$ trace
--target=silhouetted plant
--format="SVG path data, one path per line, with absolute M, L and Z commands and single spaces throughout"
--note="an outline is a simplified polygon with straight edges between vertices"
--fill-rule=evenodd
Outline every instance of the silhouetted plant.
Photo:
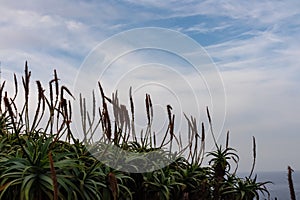
M 288 167 L 288 181 L 290 193 L 291 200 L 296 200 L 296 197 L 293 183 L 292 176 L 293 169 L 289 166 Z
M 166 105 L 166 117 L 168 121 L 168 127 L 161 141 L 157 140 L 152 124 L 154 118 L 152 100 L 150 94 L 145 94 L 145 102 L 147 125 L 145 130 L 136 131 L 134 99 L 130 87 L 129 91 L 130 109 L 119 102 L 117 90 L 111 97 L 107 96 L 100 82 L 98 84 L 100 96 L 100 107 L 97 104 L 95 92 L 92 92 L 92 110 L 87 109 L 85 96 L 79 95 L 79 103 L 83 136 L 83 140 L 75 138 L 72 132 L 72 110 L 70 99 L 74 98 L 72 93 L 64 86 L 60 86 L 60 82 L 55 70 L 53 79 L 49 81 L 48 90 L 43 87 L 41 81 L 36 81 L 37 97 L 37 102 L 34 107 L 30 107 L 30 99 L 32 90 L 30 84 L 31 75 L 26 61 L 24 75 L 22 79 L 22 87 L 24 91 L 23 104 L 18 108 L 19 85 L 15 74 L 14 83 L 15 92 L 10 98 L 5 90 L 5 82 L 0 83 L 0 199 L 64 199 L 81 200 L 97 199 L 114 200 L 118 199 L 125 200 L 131 199 L 136 200 L 162 199 L 199 200 L 222 199 L 245 200 L 259 198 L 259 192 L 270 195 L 265 186 L 268 182 L 257 182 L 256 176 L 252 179 L 256 156 L 256 149 L 255 138 L 253 138 L 253 163 L 249 177 L 244 179 L 236 176 L 236 172 L 238 165 L 238 156 L 236 151 L 228 145 L 229 141 L 229 131 L 225 147 L 218 145 L 213 130 L 211 116 L 207 107 L 207 116 L 212 136 L 216 149 L 206 154 L 205 147 L 206 135 L 203 121 L 198 131 L 198 124 L 195 118 L 184 114 L 187 124 L 187 135 L 188 144 L 184 145 L 180 134 L 175 133 L 175 116 L 172 112 L 172 105 Z M 160 163 L 169 163 L 161 169 L 152 167 Z M 205 155 L 210 158 L 207 166 L 202 166 Z M 138 173 L 142 168 L 153 169 L 145 173 Z M 97 160 L 96 155 L 105 157 L 106 162 Z M 118 152 L 107 149 L 118 146 Z M 236 164 L 235 171 L 231 172 L 232 163 Z M 99 141 L 94 141 L 95 134 L 100 137 Z M 176 153 L 172 152 L 174 145 L 178 147 Z M 122 156 L 124 152 L 129 152 L 126 157 Z M 160 158 L 154 162 L 153 157 Z M 136 134 L 142 135 L 139 139 Z M 125 171 L 130 169 L 131 173 Z

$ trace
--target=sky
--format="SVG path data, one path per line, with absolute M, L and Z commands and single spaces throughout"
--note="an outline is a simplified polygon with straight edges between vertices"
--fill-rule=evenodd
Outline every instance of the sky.
M 218 142 L 224 143 L 225 133 L 230 130 L 230 145 L 237 150 L 240 157 L 239 171 L 250 171 L 252 162 L 252 136 L 256 137 L 257 151 L 256 171 L 285 171 L 289 165 L 296 170 L 300 170 L 300 161 L 298 153 L 300 149 L 300 65 L 300 1 L 295 0 L 281 1 L 256 0 L 252 1 L 242 1 L 236 0 L 220 1 L 168 0 L 164 1 L 156 0 L 124 0 L 112 1 L 80 0 L 48 1 L 26 0 L 22 1 L 0 0 L 0 58 L 2 71 L 1 78 L 11 82 L 14 72 L 20 77 L 24 69 L 24 61 L 28 61 L 33 80 L 40 79 L 46 85 L 53 75 L 53 69 L 57 70 L 63 84 L 73 88 L 79 83 L 90 90 L 93 86 L 88 76 L 84 81 L 78 81 L 79 74 L 95 72 L 86 66 L 93 52 L 101 51 L 100 55 L 113 56 L 114 61 L 106 72 L 98 63 L 95 76 L 102 80 L 107 93 L 113 92 L 112 79 L 117 87 L 132 86 L 137 96 L 136 100 L 137 106 L 143 106 L 143 98 L 139 101 L 138 96 L 150 93 L 156 106 L 157 126 L 164 127 L 166 121 L 159 118 L 166 113 L 165 106 L 170 103 L 178 114 L 178 124 L 184 121 L 182 113 L 199 115 L 199 123 L 206 120 L 205 106 L 211 107 L 214 126 L 217 130 Z M 192 70 L 191 64 L 178 55 L 162 49 L 143 49 L 130 52 L 121 56 L 113 54 L 127 44 L 117 42 L 123 32 L 127 33 L 131 30 L 151 30 L 146 27 L 156 27 L 181 37 L 181 41 L 194 42 L 203 47 L 197 55 L 204 54 L 210 58 L 212 72 L 201 76 Z M 169 41 L 168 46 L 183 48 L 183 43 L 170 41 L 167 36 L 158 41 Z M 132 39 L 150 41 L 157 35 L 145 34 Z M 105 48 L 103 41 L 109 43 L 112 55 L 108 55 L 109 47 Z M 129 95 L 127 91 L 120 95 Z

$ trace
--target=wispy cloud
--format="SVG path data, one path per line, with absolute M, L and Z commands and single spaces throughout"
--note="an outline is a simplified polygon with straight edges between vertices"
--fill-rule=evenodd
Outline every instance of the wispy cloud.
M 169 11 L 168 16 L 179 16 L 183 17 L 195 15 L 222 16 L 226 16 L 230 18 L 241 20 L 250 20 L 250 22 L 262 23 L 268 23 L 277 22 L 291 17 L 299 14 L 299 1 L 292 1 L 284 2 L 278 1 L 274 2 L 266 1 L 250 1 L 252 2 L 233 0 L 220 2 L 218 1 L 197 1 L 193 0 L 187 1 L 180 1 L 176 0 L 168 1 L 150 1 L 146 0 L 138 1 L 134 1 L 128 0 L 129 2 L 147 7 L 147 6 L 151 6 L 156 8 L 163 9 Z
M 188 32 L 204 33 L 205 34 L 211 33 L 217 31 L 223 31 L 227 28 L 231 26 L 228 24 L 226 24 L 218 26 L 210 26 L 212 27 L 207 26 L 207 23 L 203 23 L 205 22 L 198 24 L 191 27 L 189 27 L 183 30 L 183 31 Z

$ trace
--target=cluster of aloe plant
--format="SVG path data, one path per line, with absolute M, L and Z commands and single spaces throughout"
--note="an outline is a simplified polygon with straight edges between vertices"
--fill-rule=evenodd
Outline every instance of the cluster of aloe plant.
M 101 106 L 97 106 L 94 92 L 91 112 L 87 110 L 85 97 L 79 96 L 83 138 L 75 138 L 72 129 L 72 107 L 71 102 L 73 95 L 65 86 L 61 86 L 55 70 L 53 79 L 49 83 L 48 90 L 44 89 L 40 81 L 36 81 L 37 93 L 37 102 L 34 108 L 30 107 L 30 81 L 31 75 L 26 62 L 24 75 L 22 79 L 22 87 L 24 91 L 23 103 L 20 108 L 17 99 L 19 95 L 19 86 L 16 75 L 14 77 L 15 91 L 11 98 L 5 90 L 5 82 L 1 83 L 0 94 L 0 199 L 106 199 L 126 199 L 144 200 L 157 199 L 200 200 L 204 199 L 229 200 L 240 200 L 259 199 L 260 193 L 270 199 L 270 195 L 265 186 L 268 182 L 258 182 L 256 177 L 252 177 L 256 157 L 255 138 L 253 138 L 253 150 L 254 158 L 252 170 L 248 177 L 241 178 L 236 175 L 238 164 L 238 156 L 235 150 L 228 145 L 229 133 L 224 147 L 217 144 L 213 134 L 211 117 L 207 108 L 208 121 L 214 141 L 216 150 L 205 153 L 205 130 L 203 122 L 199 132 L 196 120 L 192 117 L 186 117 L 188 128 L 187 134 L 188 144 L 184 146 L 180 135 L 175 134 L 174 116 L 171 106 L 167 106 L 168 127 L 162 140 L 158 141 L 152 128 L 153 110 L 150 94 L 146 94 L 145 102 L 148 124 L 146 130 L 139 133 L 135 130 L 135 117 L 133 97 L 130 89 L 130 109 L 119 103 L 117 92 L 110 97 L 106 96 L 100 82 L 99 86 Z M 208 157 L 209 161 L 205 166 L 203 163 L 203 157 Z M 111 150 L 112 147 L 117 147 L 119 154 Z M 154 167 L 162 163 L 169 163 L 159 168 Z M 177 146 L 177 152 L 172 152 L 173 146 Z M 142 168 L 147 168 L 145 172 L 141 172 Z M 233 163 L 237 167 L 231 169 Z M 127 155 L 122 157 L 123 153 Z

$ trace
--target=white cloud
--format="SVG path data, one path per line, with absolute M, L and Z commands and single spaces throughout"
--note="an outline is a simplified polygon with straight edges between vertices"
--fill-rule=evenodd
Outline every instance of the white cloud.
M 218 60 L 217 63 L 221 70 L 221 74 L 225 83 L 228 106 L 226 125 L 232 132 L 232 143 L 241 153 L 242 157 L 240 166 L 242 170 L 251 164 L 251 137 L 253 135 L 260 141 L 259 144 L 257 169 L 260 170 L 275 170 L 284 167 L 283 162 L 289 160 L 288 155 L 296 149 L 291 140 L 291 145 L 286 145 L 285 148 L 278 148 L 283 137 L 287 137 L 294 138 L 300 127 L 298 121 L 300 117 L 300 112 L 298 104 L 300 100 L 300 96 L 297 91 L 300 91 L 299 80 L 294 74 L 299 74 L 299 52 L 294 48 L 298 42 L 294 40 L 294 35 L 283 35 L 274 29 L 264 32 L 257 32 L 254 36 L 247 39 L 236 39 L 208 47 L 208 52 L 214 58 Z M 245 143 L 241 143 L 247 137 L 249 141 L 248 146 L 250 148 L 246 148 Z M 269 157 L 272 161 L 272 165 L 265 162 Z M 282 159 L 275 160 L 276 155 L 282 157 Z M 286 138 L 282 141 L 287 144 L 288 140 Z M 295 161 L 295 167 L 300 166 Z
M 252 2 L 244 1 L 233 0 L 227 1 L 198 1 L 194 0 L 184 1 L 177 0 L 163 1 L 150 1 L 146 0 L 138 1 L 127 0 L 127 2 L 143 6 L 146 8 L 149 6 L 170 11 L 172 12 L 167 14 L 170 15 L 175 14 L 178 16 L 206 15 L 221 16 L 227 16 L 231 18 L 238 19 L 249 19 L 255 20 L 259 23 L 269 23 L 277 21 L 291 17 L 291 16 L 299 14 L 299 2 L 294 0 L 290 1 L 282 2 L 281 1 L 271 2 L 266 0 L 262 1 L 250 1 Z
M 191 32 L 202 33 L 206 34 L 217 31 L 225 31 L 223 30 L 227 28 L 231 26 L 230 25 L 225 23 L 219 26 L 212 26 L 210 27 L 206 24 L 208 23 L 202 23 L 195 25 L 191 27 L 189 27 L 185 29 L 182 30 L 186 32 Z

